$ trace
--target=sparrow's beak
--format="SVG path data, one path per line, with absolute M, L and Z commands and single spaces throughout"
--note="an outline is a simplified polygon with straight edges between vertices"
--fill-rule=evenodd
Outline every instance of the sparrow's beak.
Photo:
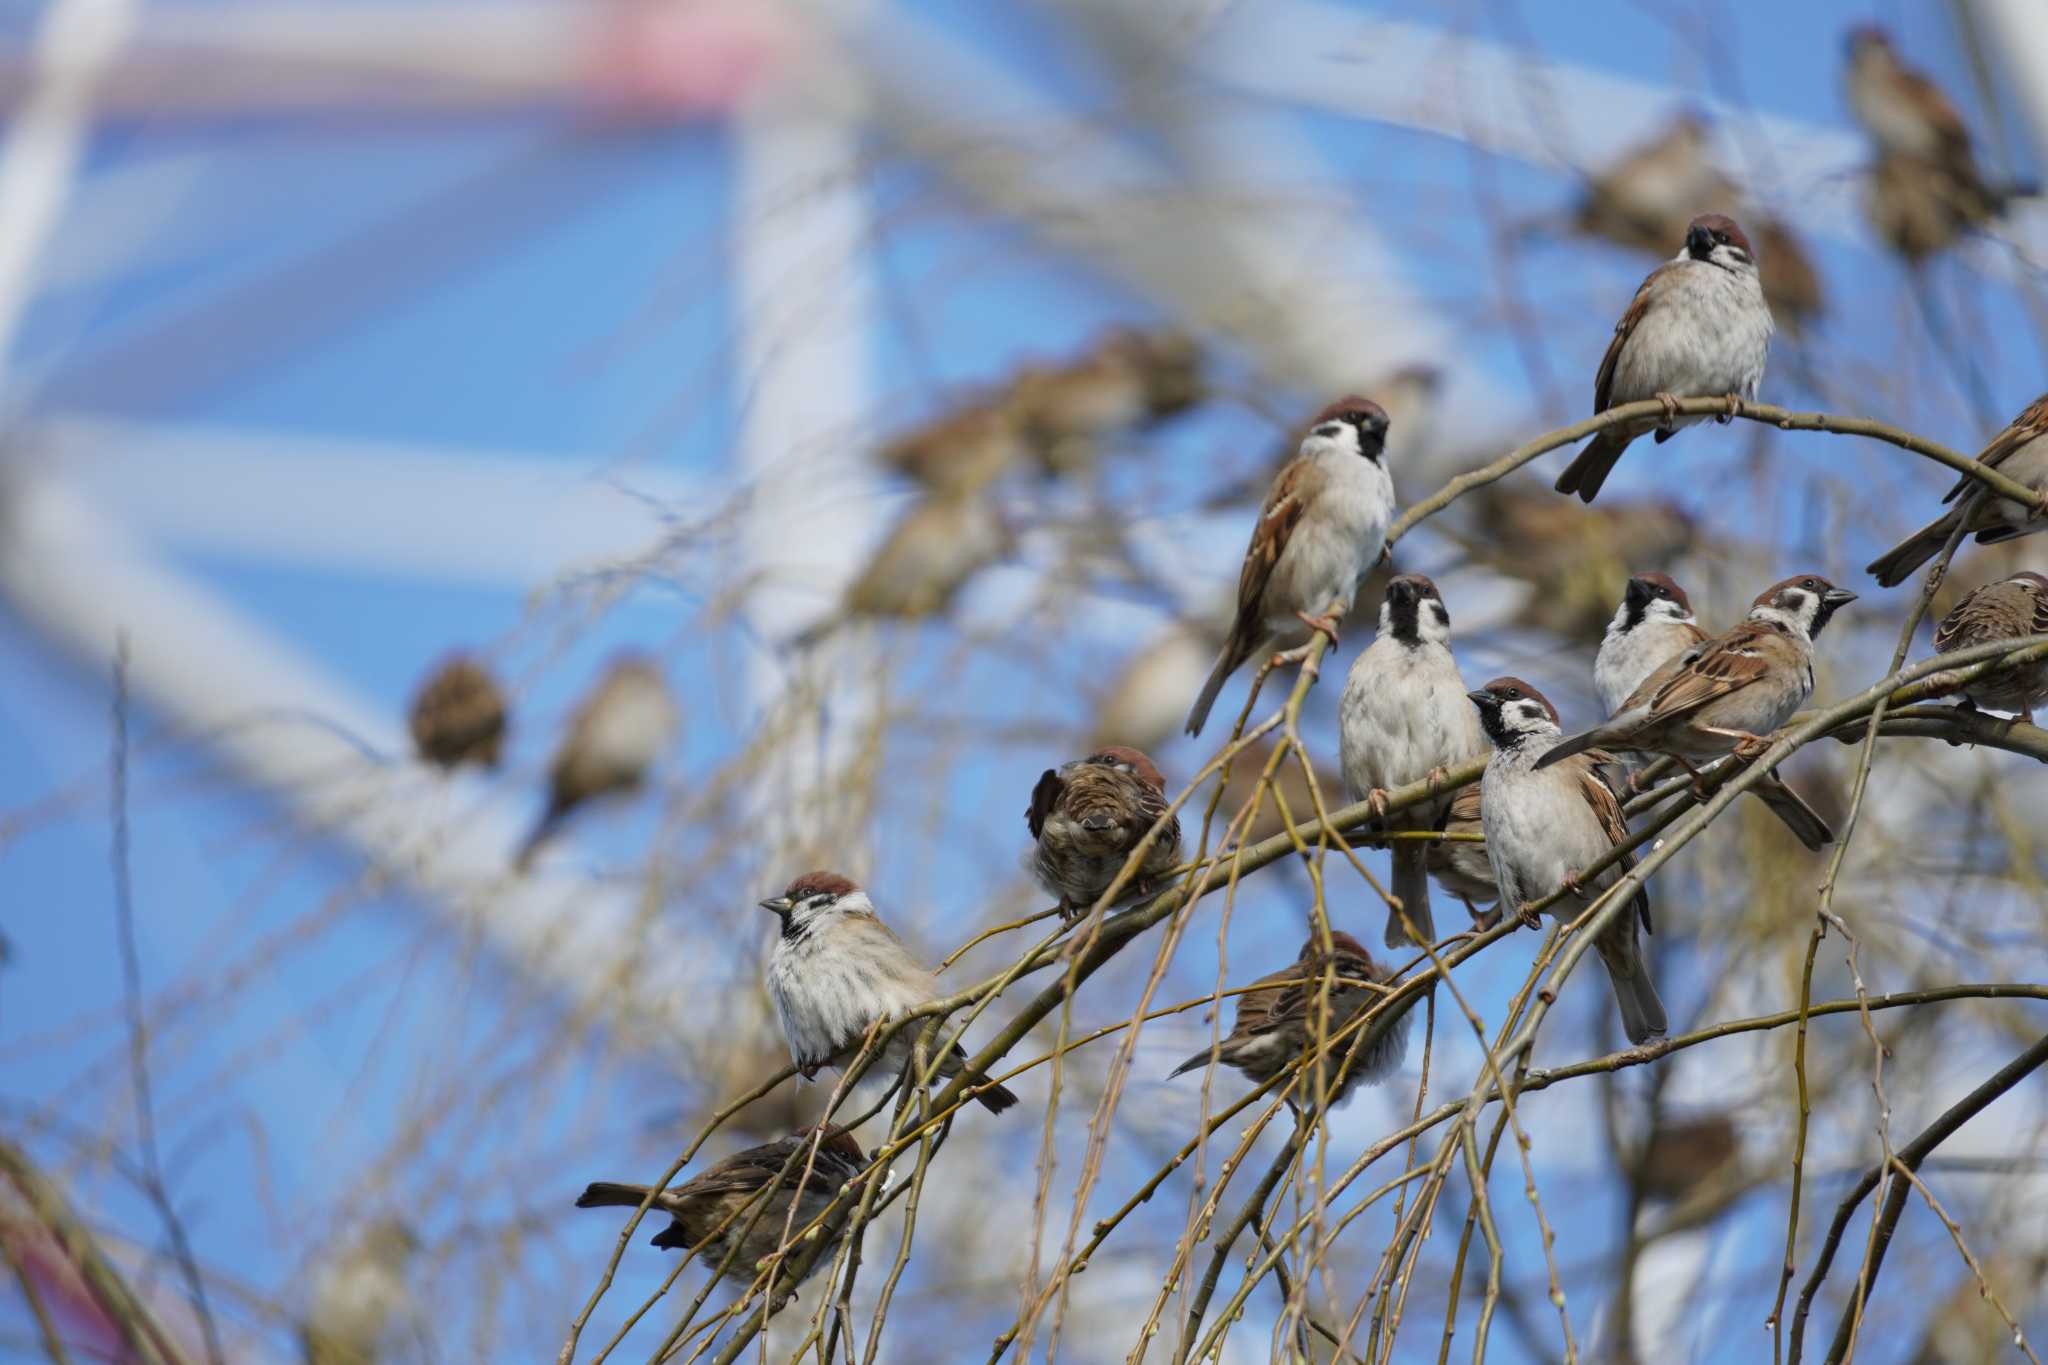
M 1857 599 L 1859 594 L 1840 588 L 1832 588 L 1823 594 L 1823 601 L 1829 608 L 1838 608 Z
M 1466 692 L 1466 697 L 1476 705 L 1483 707 L 1494 699 L 1493 694 L 1484 689 Z
M 767 899 L 759 902 L 759 907 L 779 915 L 786 914 L 792 907 L 792 902 L 787 896 Z
M 1695 226 L 1689 229 L 1685 242 L 1688 254 L 1695 259 L 1704 260 L 1711 255 L 1714 244 L 1711 234 L 1703 227 Z

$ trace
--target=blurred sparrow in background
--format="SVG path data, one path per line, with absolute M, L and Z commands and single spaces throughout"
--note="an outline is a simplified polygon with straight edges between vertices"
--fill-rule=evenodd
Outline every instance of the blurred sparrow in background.
M 1446 770 L 1486 752 L 1486 742 L 1450 648 L 1450 616 L 1433 581 L 1420 575 L 1401 575 L 1390 582 L 1381 606 L 1378 635 L 1351 666 L 1339 704 L 1341 764 L 1351 797 L 1385 807 L 1385 791 L 1427 778 L 1442 781 Z M 1428 887 L 1429 842 L 1393 840 L 1391 889 L 1401 908 L 1389 907 L 1384 938 L 1389 947 L 1436 941 Z M 1375 827 L 1387 831 L 1435 831 L 1443 821 L 1454 795 L 1447 790 L 1439 797 L 1378 818 Z
M 766 982 L 797 1066 L 808 1080 L 826 1065 L 843 1066 L 856 1056 L 869 1032 L 939 997 L 936 980 L 880 920 L 867 894 L 842 875 L 821 870 L 796 878 L 781 895 L 759 903 L 778 917 L 781 931 L 766 968 Z M 912 1062 L 914 1045 L 928 1021 L 914 1021 L 897 1029 L 870 1073 L 894 1078 Z M 976 1101 L 997 1114 L 1017 1103 L 1014 1093 L 978 1074 L 969 1077 Z M 959 1074 L 966 1056 L 957 1043 L 938 1061 L 937 1076 L 941 1083 Z
M 1071 920 L 1087 911 L 1105 893 L 1141 839 L 1166 815 L 1168 805 L 1163 777 L 1147 755 L 1127 746 L 1110 746 L 1041 774 L 1025 815 L 1035 846 L 1026 861 L 1043 888 L 1058 898 L 1062 916 Z M 1152 894 L 1161 878 L 1181 860 L 1181 833 L 1177 816 L 1167 817 L 1116 903 Z
M 1645 399 L 1725 396 L 1754 399 L 1763 374 L 1774 322 L 1760 286 L 1751 242 L 1732 218 L 1705 213 L 1691 221 L 1680 255 L 1647 276 L 1616 328 L 1596 376 L 1594 412 Z M 1633 439 L 1653 432 L 1659 444 L 1681 429 L 1707 418 L 1665 415 L 1598 431 L 1560 476 L 1554 488 L 1590 503 Z
M 494 769 L 499 763 L 507 727 L 507 705 L 501 689 L 479 660 L 464 653 L 447 658 L 422 684 L 413 701 L 408 721 L 416 752 L 423 761 L 451 770 L 467 762 Z
M 1884 29 L 1866 25 L 1851 29 L 1847 39 L 1846 91 L 1852 112 L 1877 149 L 1879 164 L 1895 176 L 1910 174 L 1948 206 L 1948 215 L 1960 225 L 1981 226 L 1998 217 L 2018 188 L 1990 186 L 1977 165 L 1968 128 L 1954 105 L 1923 73 L 1903 64 Z
M 546 809 L 519 850 L 515 866 L 524 871 L 540 847 L 580 805 L 601 796 L 635 791 L 659 757 L 675 742 L 681 719 L 660 671 L 650 660 L 630 655 L 615 659 L 596 686 L 578 703 L 550 765 L 550 790 Z
M 981 493 L 936 494 L 917 501 L 904 514 L 849 587 L 840 620 L 857 617 L 922 618 L 945 611 L 959 590 L 978 573 L 1010 551 L 1011 539 L 991 497 Z
M 798 1238 L 787 1255 L 794 1258 L 806 1244 L 800 1236 L 831 1204 L 848 1180 L 860 1171 L 866 1160 L 856 1140 L 845 1130 L 831 1130 L 819 1141 L 815 1127 L 732 1154 L 679 1186 L 656 1193 L 650 1207 L 672 1221 L 650 1239 L 653 1246 L 693 1253 L 720 1278 L 739 1283 L 750 1283 L 781 1246 L 785 1229 Z M 637 1207 L 647 1198 L 648 1186 L 595 1181 L 575 1200 L 577 1208 Z M 829 1264 L 852 1207 L 849 1200 L 823 1229 L 827 1244 L 813 1259 L 803 1279 Z M 795 1286 L 780 1280 L 770 1305 L 777 1308 Z
M 1586 902 L 1621 880 L 1635 864 L 1632 855 L 1605 870 L 1589 885 L 1581 885 L 1581 873 L 1629 838 L 1618 797 L 1602 774 L 1600 756 L 1582 753 L 1563 766 L 1543 771 L 1537 761 L 1560 735 L 1556 710 L 1536 689 L 1516 678 L 1503 677 L 1470 694 L 1494 751 L 1482 782 L 1482 812 L 1486 844 L 1502 903 L 1533 925 L 1529 905 L 1561 889 Z M 1595 943 L 1608 974 L 1627 1038 L 1638 1045 L 1667 1031 L 1666 1017 L 1642 952 L 1637 929 L 1651 930 L 1647 888 L 1640 888 Z M 1560 921 L 1578 918 L 1573 901 L 1565 900 L 1550 909 Z
M 1260 1085 L 1306 1054 L 1317 1036 L 1317 1017 L 1328 981 L 1327 1012 L 1323 1017 L 1322 1036 L 1331 1040 L 1317 1062 L 1321 1075 L 1309 1071 L 1293 1082 L 1296 1107 L 1307 1108 L 1320 1086 L 1328 1087 L 1331 1107 L 1343 1101 L 1358 1084 L 1377 1084 L 1399 1068 L 1405 1056 L 1410 1021 L 1408 1007 L 1340 1041 L 1334 1036 L 1357 1015 L 1385 997 L 1370 987 L 1384 984 L 1390 976 L 1358 941 L 1343 932 L 1331 931 L 1332 953 L 1324 953 L 1314 933 L 1303 945 L 1295 963 L 1257 979 L 1254 988 L 1237 997 L 1232 1027 L 1214 1048 L 1214 1058 Z M 1180 1064 L 1168 1078 L 1210 1065 L 1213 1050 L 1205 1047 Z
M 1305 640 L 1312 631 L 1336 637 L 1336 620 L 1348 611 L 1359 581 L 1381 556 L 1394 507 L 1394 489 L 1383 459 L 1389 420 L 1375 403 L 1351 396 L 1326 406 L 1302 444 L 1299 456 L 1282 470 L 1266 497 L 1241 569 L 1234 622 L 1214 669 L 1189 714 L 1185 730 L 1198 736 L 1226 679 L 1246 661 L 1268 649 Z
M 1943 500 L 1956 506 L 1866 566 L 1882 587 L 1896 586 L 1937 554 L 1960 524 L 1965 534 L 1974 533 L 1979 544 L 1996 543 L 2048 530 L 2048 515 L 2039 506 L 2027 507 L 1996 495 L 1968 475 L 1961 476 Z M 1995 436 L 1975 459 L 2042 496 L 2048 496 L 2048 394 L 2041 395 Z
M 1027 368 L 1018 376 L 1010 393 L 1026 438 L 1048 474 L 1069 474 L 1092 466 L 1104 442 L 1156 423 L 1193 407 L 1205 394 L 1202 351 L 1192 337 L 1174 330 L 1148 331 L 1116 327 L 1074 360 L 1056 366 Z
M 315 1273 L 308 1310 L 300 1330 L 302 1354 L 306 1365 L 374 1365 L 394 1354 L 394 1342 L 418 1307 L 407 1276 L 420 1244 L 407 1224 L 396 1218 L 380 1218 L 363 1228 L 359 1237 L 337 1257 L 323 1263 Z
M 1006 391 L 974 393 L 961 405 L 883 446 L 878 455 L 882 463 L 900 472 L 938 496 L 961 496 L 978 493 L 1030 454 L 1022 418 Z
M 1669 1201 L 1682 1199 L 1725 1168 L 1741 1153 L 1740 1134 L 1730 1113 L 1718 1110 L 1687 1117 L 1676 1117 L 1660 1112 L 1639 1159 L 1641 1188 L 1646 1198 Z
M 1839 608 L 1857 597 L 1814 574 L 1781 580 L 1754 599 L 1750 614 L 1739 626 L 1680 655 L 1674 667 L 1651 674 L 1609 721 L 1551 747 L 1533 763 L 1538 770 L 1594 747 L 1672 754 L 1690 769 L 1689 760 L 1715 758 L 1731 753 L 1746 763 L 1769 747 L 1769 736 L 1804 705 L 1813 687 L 1813 641 Z
M 2005 579 L 1981 586 L 1965 596 L 1937 627 L 1932 645 L 1939 655 L 1972 646 L 2048 633 L 2048 579 L 2038 572 L 2024 571 Z M 2048 659 L 1993 672 L 1962 688 L 1965 709 L 1979 706 L 2012 712 L 2024 723 L 2033 724 L 2032 708 L 2048 701 Z

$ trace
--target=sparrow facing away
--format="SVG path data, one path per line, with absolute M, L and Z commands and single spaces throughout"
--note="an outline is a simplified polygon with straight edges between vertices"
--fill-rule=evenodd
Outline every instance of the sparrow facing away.
M 1837 610 L 1857 596 L 1814 574 L 1785 579 L 1760 593 L 1742 624 L 1681 655 L 1676 667 L 1652 674 L 1608 721 L 1555 746 L 1533 763 L 1538 770 L 1594 747 L 1671 754 L 1690 770 L 1689 760 L 1715 758 L 1730 753 L 1747 763 L 1769 747 L 1769 735 L 1802 707 L 1813 690 L 1813 641 Z
M 372 1365 L 386 1358 L 406 1319 L 418 1309 L 410 1290 L 409 1268 L 420 1244 L 409 1226 L 398 1218 L 380 1218 L 363 1229 L 361 1235 L 339 1257 L 322 1265 L 315 1274 L 307 1314 L 300 1326 L 301 1352 L 306 1365 Z
M 631 654 L 614 660 L 600 680 L 577 704 L 550 765 L 550 788 L 547 806 L 517 854 L 515 867 L 525 871 L 541 846 L 579 806 L 598 797 L 637 790 L 656 761 L 675 740 L 681 719 L 660 670 L 649 660 Z
M 1107 746 L 1082 759 L 1045 771 L 1034 788 L 1025 819 L 1036 845 L 1026 859 L 1039 884 L 1058 898 L 1062 916 L 1072 920 L 1088 910 L 1107 890 L 1137 844 L 1168 811 L 1163 777 L 1147 755 L 1128 746 Z M 1152 894 L 1161 878 L 1180 861 L 1181 837 L 1178 816 L 1168 817 L 1117 903 Z
M 1978 645 L 2048 633 L 2048 578 L 2035 571 L 2026 571 L 1979 587 L 1966 595 L 1935 629 L 1934 652 L 1941 654 Z M 2014 713 L 2023 723 L 2033 724 L 2032 708 L 2048 700 L 2048 659 L 1991 673 L 1964 687 L 1964 707 L 1982 706 Z
M 1320 413 L 1295 459 L 1280 471 L 1265 500 L 1242 565 L 1234 621 L 1210 676 L 1187 718 L 1186 733 L 1198 736 L 1226 679 L 1249 659 L 1267 649 L 1306 640 L 1310 631 L 1336 638 L 1336 620 L 1349 610 L 1358 582 L 1381 557 L 1394 507 L 1394 489 L 1384 459 L 1388 417 L 1374 402 L 1353 395 L 1331 404 Z
M 1384 985 L 1390 976 L 1358 941 L 1343 932 L 1331 931 L 1332 954 L 1324 955 L 1314 934 L 1303 945 L 1295 962 L 1255 980 L 1254 988 L 1237 997 L 1231 1030 L 1216 1045 L 1216 1061 L 1236 1069 L 1255 1084 L 1263 1084 L 1305 1053 L 1314 1041 L 1315 1015 L 1327 973 L 1330 982 L 1323 1037 L 1332 1037 L 1359 1013 L 1382 998 L 1363 983 Z M 1410 1012 L 1405 1008 L 1390 1020 L 1364 1029 L 1342 1042 L 1331 1043 L 1321 1060 L 1332 1108 L 1347 1098 L 1358 1084 L 1376 1084 L 1398 1069 L 1406 1054 Z M 1168 1079 L 1209 1065 L 1212 1051 L 1206 1046 L 1170 1072 Z M 1306 1074 L 1297 1081 L 1296 1095 L 1313 1103 L 1317 1078 Z
M 1954 507 L 1866 566 L 1882 587 L 1896 586 L 1937 554 L 1959 524 L 1981 544 L 1996 543 L 2048 530 L 2048 515 L 1994 494 L 1964 474 L 1943 499 Z M 2041 395 L 1999 433 L 1977 455 L 1976 460 L 2040 494 L 2048 495 L 2048 394 Z
M 503 693 L 481 661 L 464 653 L 451 656 L 423 682 L 412 704 L 408 722 L 417 754 L 422 760 L 448 770 L 472 762 L 489 769 L 498 766 L 507 729 L 507 707 Z
M 781 930 L 766 967 L 766 983 L 798 1069 L 809 1080 L 825 1065 L 844 1065 L 855 1057 L 870 1029 L 928 1003 L 939 995 L 935 979 L 878 917 L 869 897 L 852 880 L 821 870 L 796 878 L 781 895 L 759 903 L 778 917 Z M 898 1029 L 873 1067 L 873 1074 L 895 1077 L 914 1060 L 914 1046 L 926 1023 L 918 1021 Z M 977 1102 L 997 1114 L 1017 1103 L 1014 1093 L 978 1074 L 969 1077 Z M 941 1082 L 960 1074 L 966 1056 L 957 1043 L 939 1063 L 936 1074 Z
M 764 1260 L 778 1251 L 785 1230 L 798 1235 L 828 1208 L 848 1180 L 860 1172 L 866 1160 L 856 1140 L 844 1129 L 829 1131 L 812 1154 L 815 1127 L 734 1153 L 680 1185 L 656 1193 L 649 1209 L 669 1215 L 672 1222 L 649 1239 L 654 1247 L 698 1253 L 699 1260 L 725 1280 L 751 1283 Z M 647 1197 L 647 1186 L 593 1181 L 575 1201 L 577 1208 L 638 1207 Z M 852 1207 L 841 1208 L 823 1231 L 828 1245 L 812 1260 L 804 1279 L 829 1263 Z M 782 1298 L 796 1286 L 778 1285 Z
M 1502 903 L 1534 926 L 1528 906 L 1562 888 L 1588 901 L 1620 880 L 1635 863 L 1632 856 L 1603 871 L 1591 886 L 1581 885 L 1580 873 L 1629 838 L 1619 799 L 1602 775 L 1593 755 L 1580 753 L 1567 764 L 1543 770 L 1537 760 L 1560 736 L 1556 710 L 1536 689 L 1518 679 L 1504 676 L 1469 694 L 1494 751 L 1482 780 L 1482 815 L 1487 848 Z M 1641 951 L 1638 929 L 1651 930 L 1647 888 L 1638 888 L 1627 910 L 1610 924 L 1594 945 L 1605 966 L 1629 1042 L 1638 1045 L 1667 1031 L 1666 1016 Z M 1551 914 L 1566 918 L 1557 906 Z
M 1852 29 L 1848 36 L 1846 89 L 1853 114 L 1875 145 L 1882 165 L 1918 167 L 1937 180 L 1956 217 L 1967 224 L 1982 224 L 2001 214 L 2012 191 L 1988 185 L 1976 162 L 1968 129 L 1954 105 L 1926 75 L 1902 63 L 1883 29 L 1866 25 Z
M 1704 646 L 1710 638 L 1696 623 L 1687 595 L 1668 575 L 1652 572 L 1633 576 L 1597 655 L 1594 670 L 1595 684 L 1605 712 L 1610 718 L 1627 707 L 1631 698 L 1654 678 L 1657 686 L 1682 667 L 1687 652 Z M 1825 820 L 1775 774 L 1767 774 L 1748 790 L 1775 813 L 1810 851 L 1833 843 L 1834 833 Z
M 1400 575 L 1389 582 L 1380 610 L 1378 635 L 1352 664 L 1339 704 L 1341 764 L 1351 797 L 1384 806 L 1386 790 L 1432 777 L 1440 779 L 1447 769 L 1485 753 L 1486 744 L 1450 647 L 1450 617 L 1434 582 L 1420 575 Z M 1389 907 L 1384 939 L 1389 948 L 1437 939 L 1428 890 L 1428 842 L 1394 840 L 1392 846 L 1392 891 L 1421 939 L 1410 938 L 1400 912 Z M 1378 818 L 1377 827 L 1390 831 L 1433 831 L 1443 822 L 1454 795 L 1447 791 L 1439 797 Z
M 910 507 L 849 587 L 845 603 L 845 615 L 918 619 L 945 611 L 958 591 L 977 573 L 1009 552 L 1009 534 L 987 493 L 945 493 L 925 497 Z
M 978 493 L 1032 453 L 1022 416 L 1006 391 L 983 391 L 969 395 L 964 403 L 881 447 L 879 460 L 935 494 L 961 496 Z
M 1723 396 L 1754 399 L 1763 374 L 1774 320 L 1762 292 L 1750 241 L 1730 217 L 1705 213 L 1692 221 L 1679 255 L 1647 276 L 1616 328 L 1596 376 L 1595 412 L 1643 399 Z M 1610 471 L 1634 439 L 1652 431 L 1660 444 L 1681 428 L 1707 419 L 1667 414 L 1663 417 L 1606 429 L 1595 434 L 1558 479 L 1555 489 L 1592 502 Z

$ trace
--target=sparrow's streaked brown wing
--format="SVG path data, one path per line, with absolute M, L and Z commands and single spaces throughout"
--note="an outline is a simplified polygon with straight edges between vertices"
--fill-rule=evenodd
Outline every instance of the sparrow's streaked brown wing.
M 1939 87 L 1918 71 L 1901 66 L 1897 70 L 1897 93 L 1935 132 L 1941 144 L 1941 160 L 1953 170 L 1966 163 L 1975 172 L 1969 131 L 1959 112 Z
M 1276 563 L 1323 481 L 1312 461 L 1297 457 L 1277 475 L 1265 501 L 1246 552 L 1238 586 L 1237 607 L 1231 633 L 1234 652 L 1246 657 L 1263 635 L 1264 596 Z
M 1684 715 L 1766 676 L 1770 667 L 1770 657 L 1781 645 L 1781 632 L 1769 622 L 1747 621 L 1696 654 L 1652 696 L 1649 721 L 1658 722 Z
M 2048 432 L 2048 394 L 2043 394 L 1992 439 L 1976 457 L 1979 463 L 1990 468 L 1996 468 L 2017 449 Z M 1981 485 L 1969 475 L 1963 475 L 1945 496 L 1943 502 L 1953 501 L 1968 488 Z
M 1573 760 L 1584 765 L 1577 770 L 1581 797 L 1595 816 L 1611 845 L 1619 846 L 1630 838 L 1620 800 L 1601 772 L 1600 758 L 1609 757 L 1597 751 L 1588 751 Z M 1646 888 L 1639 887 L 1631 903 L 1646 932 L 1653 932 L 1650 917 L 1650 907 Z M 1621 861 L 1620 866 L 1624 873 L 1635 866 L 1635 858 L 1632 853 Z
M 1065 786 L 1061 770 L 1046 769 L 1033 789 L 1030 806 L 1025 813 L 1030 834 L 1034 840 L 1041 837 L 1047 820 L 1058 804 Z
M 1676 266 L 1678 262 L 1667 262 L 1645 278 L 1622 317 L 1617 323 L 1596 375 L 1594 410 L 1596 414 L 1609 408 L 1613 382 L 1620 355 L 1635 329 L 1649 309 L 1653 283 L 1662 275 Z

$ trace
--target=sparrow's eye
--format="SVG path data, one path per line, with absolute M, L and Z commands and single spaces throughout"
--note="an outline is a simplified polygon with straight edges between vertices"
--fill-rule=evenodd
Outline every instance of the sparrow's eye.
M 1718 244 L 1728 244 L 1730 239 L 1727 233 L 1721 230 L 1715 230 L 1712 234 L 1713 240 Z

